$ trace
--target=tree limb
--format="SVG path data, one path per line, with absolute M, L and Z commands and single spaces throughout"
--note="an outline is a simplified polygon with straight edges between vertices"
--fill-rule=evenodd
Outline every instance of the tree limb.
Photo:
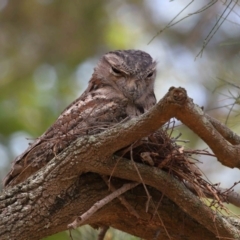
M 67 225 L 79 215 L 85 212 L 95 203 L 108 195 L 106 184 L 98 179 L 96 173 L 133 181 L 141 182 L 137 173 L 131 161 L 122 159 L 117 163 L 113 156 L 114 152 L 155 131 L 173 117 L 178 118 L 204 140 L 210 147 L 221 162 L 227 166 L 234 167 L 239 167 L 239 147 L 230 145 L 224 137 L 211 123 L 199 107 L 193 104 L 192 100 L 188 98 L 185 90 L 181 88 L 172 88 L 158 104 L 147 113 L 138 118 L 117 126 L 97 135 L 82 137 L 78 139 L 40 170 L 24 182 L 3 191 L 0 197 L 0 239 L 39 239 L 57 232 L 67 229 Z M 165 239 L 169 238 L 165 231 L 166 227 L 172 239 L 194 239 L 212 239 L 216 236 L 235 239 L 239 239 L 240 234 L 238 230 L 219 214 L 214 212 L 205 205 L 180 182 L 160 169 L 136 163 L 139 173 L 150 191 L 152 197 L 151 206 L 148 213 L 143 210 L 146 202 L 146 193 L 140 185 L 136 189 L 142 198 L 134 199 L 131 192 L 123 194 L 131 206 L 137 203 L 135 209 L 140 216 L 139 220 L 115 199 L 102 208 L 85 222 L 94 226 L 112 226 L 140 237 L 148 239 Z M 167 197 L 162 200 L 162 206 L 158 210 L 158 218 L 151 218 L 152 214 L 156 211 L 154 202 L 162 198 L 160 191 Z M 178 222 L 181 215 L 185 215 L 183 225 Z M 125 181 L 117 179 L 117 185 L 121 186 Z M 95 174 L 84 174 L 90 172 Z M 174 211 L 170 210 L 173 206 Z M 181 228 L 185 229 L 183 233 Z

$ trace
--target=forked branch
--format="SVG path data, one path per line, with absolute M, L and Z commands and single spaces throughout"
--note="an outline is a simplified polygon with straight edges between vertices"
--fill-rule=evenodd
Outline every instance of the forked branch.
M 131 161 L 121 159 L 116 166 L 116 161 L 113 156 L 115 152 L 154 132 L 167 122 L 174 117 L 180 120 L 208 144 L 220 162 L 229 167 L 240 167 L 240 155 L 238 137 L 227 130 L 208 116 L 188 97 L 185 89 L 172 87 L 160 102 L 147 113 L 126 123 L 107 130 L 101 134 L 79 138 L 52 160 L 48 164 L 25 181 L 12 188 L 6 189 L 0 197 L 0 239 L 39 239 L 67 228 L 67 223 L 71 223 L 75 218 L 90 209 L 94 202 L 100 201 L 109 194 L 105 183 L 101 184 L 93 178 L 96 174 L 105 175 L 142 183 Z M 180 182 L 160 169 L 139 163 L 135 163 L 142 179 L 146 185 L 151 186 L 150 194 L 162 194 L 176 204 L 174 212 L 169 213 L 172 217 L 172 222 L 179 218 L 179 210 L 186 213 L 184 224 L 198 224 L 200 238 L 203 234 L 205 239 L 213 239 L 213 236 L 235 239 L 239 239 L 240 234 L 238 230 L 219 214 L 212 211 L 209 207 L 205 205 Z M 169 219 L 161 211 L 161 220 L 151 219 L 151 212 L 155 212 L 150 202 L 149 214 L 145 212 L 146 192 L 142 190 L 144 194 L 144 201 L 140 198 L 133 201 L 131 193 L 127 192 L 124 196 L 131 205 L 137 201 L 137 211 L 140 218 L 137 220 L 136 216 L 132 214 L 121 204 L 113 200 L 113 205 L 107 204 L 86 221 L 86 224 L 109 226 L 110 222 L 112 226 L 141 237 L 152 236 L 160 231 L 165 232 L 161 222 L 170 224 Z M 198 230 L 192 231 L 192 227 L 188 228 L 189 240 Z M 164 233 L 155 239 L 166 239 Z M 111 214 L 113 209 L 120 212 L 116 215 Z M 118 179 L 118 187 L 125 183 Z M 177 229 L 168 229 L 170 235 Z M 92 171 L 93 175 L 80 174 Z M 149 223 L 148 228 L 143 228 Z M 156 200 L 156 195 L 152 201 Z M 37 230 L 33 226 L 37 226 Z M 200 239 L 197 235 L 196 239 Z

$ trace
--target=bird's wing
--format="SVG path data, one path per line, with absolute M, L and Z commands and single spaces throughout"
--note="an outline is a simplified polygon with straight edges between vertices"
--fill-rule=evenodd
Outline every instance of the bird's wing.
M 126 102 L 120 99 L 109 99 L 103 95 L 94 94 L 94 92 L 85 91 L 85 93 L 66 108 L 51 127 L 42 135 L 38 138 L 28 147 L 24 153 L 17 157 L 12 164 L 11 170 L 4 179 L 4 186 L 12 186 L 23 181 L 35 172 L 41 168 L 57 154 L 80 136 L 97 133 L 107 128 L 111 125 L 120 121 L 127 117 L 126 112 Z

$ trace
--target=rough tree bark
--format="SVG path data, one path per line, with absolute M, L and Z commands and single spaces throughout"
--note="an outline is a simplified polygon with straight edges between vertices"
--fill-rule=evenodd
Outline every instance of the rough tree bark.
M 240 167 L 240 141 L 238 136 L 234 134 L 222 124 L 205 114 L 187 95 L 186 91 L 181 88 L 170 88 L 164 98 L 152 109 L 147 113 L 136 119 L 115 127 L 97 135 L 81 137 L 73 143 L 60 154 L 53 159 L 42 169 L 21 184 L 3 191 L 0 197 L 0 239 L 25 239 L 39 239 L 67 229 L 69 223 L 85 212 L 95 203 L 111 193 L 100 175 L 112 176 L 111 183 L 117 189 L 125 183 L 131 181 L 142 183 L 132 162 L 126 159 L 121 159 L 117 165 L 114 153 L 118 150 L 155 131 L 173 117 L 179 119 L 208 144 L 221 163 L 229 167 Z M 181 183 L 160 169 L 137 163 L 136 164 L 143 180 L 147 186 L 152 198 L 150 202 L 148 212 L 145 211 L 147 199 L 146 192 L 141 184 L 124 194 L 124 198 L 135 209 L 139 216 L 134 215 L 116 199 L 103 207 L 82 224 L 89 224 L 95 227 L 104 226 L 111 226 L 134 235 L 147 239 L 213 239 L 217 238 L 240 239 L 240 231 L 228 220 L 205 205 Z M 161 199 L 157 212 L 154 210 Z

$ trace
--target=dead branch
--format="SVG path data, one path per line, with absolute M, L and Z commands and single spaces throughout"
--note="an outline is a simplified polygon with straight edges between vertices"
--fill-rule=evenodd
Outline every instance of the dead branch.
M 118 198 L 121 202 L 126 208 L 127 210 L 128 208 L 129 213 L 134 215 L 138 220 L 140 217 L 136 210 L 128 203 L 124 197 L 125 196 L 119 195 Z M 116 189 L 108 180 L 106 176 L 103 175 L 101 176 L 104 181 L 112 192 L 116 191 Z
M 129 183 L 125 184 L 120 188 L 113 192 L 109 195 L 97 202 L 87 211 L 77 218 L 76 218 L 74 222 L 68 225 L 68 228 L 72 228 L 74 229 L 80 226 L 89 218 L 98 210 L 111 201 L 115 198 L 119 197 L 120 195 L 133 188 L 137 186 L 140 183 Z
M 155 36 L 152 37 L 148 44 L 149 44 L 159 35 L 164 31 L 169 28 L 179 23 L 187 18 L 188 18 L 196 14 L 198 14 L 208 9 L 214 5 L 216 2 L 217 4 L 217 0 L 212 0 L 212 1 L 208 3 L 202 7 L 198 9 L 198 10 L 183 17 L 176 21 L 175 21 L 190 5 L 194 2 L 192 1 L 189 3 L 181 10 L 179 12 L 164 28 L 157 32 Z M 213 30 L 215 27 L 214 25 L 214 27 Z
M 222 188 L 218 187 L 215 187 L 216 191 L 221 195 L 224 195 L 225 198 L 223 202 L 230 203 L 238 207 L 240 207 L 240 195 L 232 190 Z M 214 199 L 215 199 L 215 197 L 211 191 L 204 190 L 203 192 L 207 198 Z M 190 191 L 197 195 L 196 191 L 193 185 L 189 183 L 186 182 L 185 184 Z

